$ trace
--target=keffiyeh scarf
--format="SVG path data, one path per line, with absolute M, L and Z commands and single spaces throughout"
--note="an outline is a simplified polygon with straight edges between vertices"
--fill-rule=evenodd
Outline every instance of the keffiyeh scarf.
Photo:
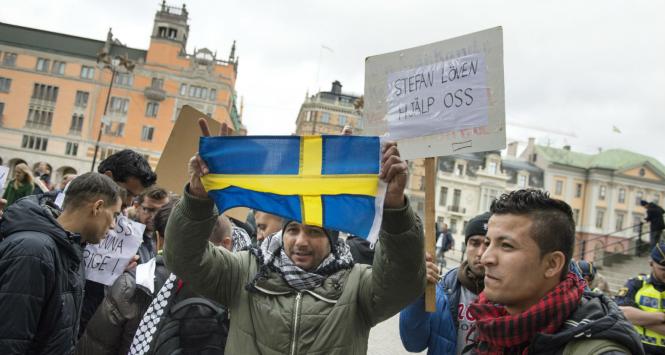
M 509 353 L 528 354 L 529 341 L 538 333 L 551 334 L 555 333 L 563 323 L 577 307 L 583 294 L 585 284 L 576 275 L 571 272 L 564 281 L 560 283 L 537 303 L 522 313 L 510 316 L 504 306 L 494 304 L 487 299 L 484 293 L 480 294 L 478 299 L 470 307 L 470 314 L 476 318 L 476 325 L 478 332 L 478 345 L 475 353 L 482 355 L 495 355 Z
M 283 247 L 282 233 L 279 232 L 270 236 L 263 241 L 259 248 L 254 248 L 249 251 L 256 256 L 260 263 L 261 267 L 254 280 L 267 273 L 268 269 L 278 272 L 291 287 L 299 291 L 306 290 L 310 290 L 321 285 L 328 276 L 339 270 L 351 268 L 354 263 L 349 247 L 344 240 L 338 239 L 334 249 L 321 263 L 316 269 L 310 272 L 304 270 L 294 264 L 286 254 Z M 248 286 L 251 290 L 253 282 Z

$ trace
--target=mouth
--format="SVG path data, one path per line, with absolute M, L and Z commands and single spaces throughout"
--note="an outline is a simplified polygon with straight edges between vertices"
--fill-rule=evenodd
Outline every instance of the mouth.
M 498 278 L 489 274 L 485 273 L 485 277 L 484 280 L 486 284 L 488 281 L 493 282 L 498 282 L 499 280 Z

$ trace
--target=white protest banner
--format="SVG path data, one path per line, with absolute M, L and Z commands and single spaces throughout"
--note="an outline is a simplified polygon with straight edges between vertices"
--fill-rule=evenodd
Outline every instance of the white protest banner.
M 385 135 L 387 139 L 398 141 L 401 155 L 406 159 L 432 157 L 457 153 L 495 150 L 505 148 L 505 111 L 503 73 L 502 28 L 498 27 L 427 45 L 366 58 L 366 67 L 364 109 L 365 128 L 364 133 L 374 135 Z
M 108 232 L 105 238 L 101 240 L 99 244 L 88 244 L 83 252 L 86 275 L 87 279 L 93 281 L 109 286 L 123 273 L 125 268 L 136 253 L 139 247 L 142 242 L 145 225 L 131 220 L 125 216 L 122 215 L 117 217 L 115 229 Z
M 8 178 L 9 172 L 9 167 L 4 166 L 0 166 L 0 188 L 1 190 Z

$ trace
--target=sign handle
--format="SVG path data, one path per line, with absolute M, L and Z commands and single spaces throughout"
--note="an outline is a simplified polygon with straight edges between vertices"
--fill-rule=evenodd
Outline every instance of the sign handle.
M 425 251 L 430 254 L 433 258 L 436 258 L 435 246 L 436 242 L 435 229 L 435 190 L 436 168 L 435 164 L 436 158 L 432 157 L 425 158 Z M 425 293 L 425 312 L 433 312 L 436 310 L 435 301 L 436 300 L 435 285 L 427 283 Z

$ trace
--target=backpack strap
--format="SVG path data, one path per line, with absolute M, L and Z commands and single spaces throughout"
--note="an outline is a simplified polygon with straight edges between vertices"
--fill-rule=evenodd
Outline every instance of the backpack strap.
M 200 297 L 193 297 L 181 301 L 172 306 L 170 310 L 171 313 L 175 313 L 184 308 L 192 304 L 203 304 L 211 308 L 212 309 L 219 309 L 220 307 L 215 305 L 210 301 L 204 298 Z
M 611 351 L 621 352 L 627 354 L 631 353 L 627 348 L 613 341 L 606 339 L 582 339 L 580 340 L 576 340 L 568 343 L 564 349 L 563 355 L 599 355 Z

